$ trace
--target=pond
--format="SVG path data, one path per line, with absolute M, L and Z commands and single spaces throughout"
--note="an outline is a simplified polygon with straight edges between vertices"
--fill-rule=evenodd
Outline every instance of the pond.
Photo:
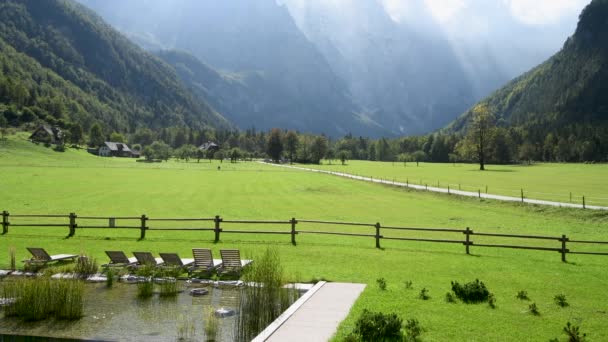
M 162 298 L 156 292 L 150 299 L 137 299 L 137 285 L 124 283 L 114 283 L 113 288 L 107 288 L 104 283 L 86 284 L 84 294 L 84 317 L 75 321 L 64 321 L 52 319 L 36 322 L 24 322 L 16 318 L 4 316 L 4 309 L 0 315 L 0 334 L 36 336 L 59 338 L 112 341 L 173 341 L 178 340 L 205 341 L 205 323 L 212 311 L 222 308 L 238 310 L 242 289 L 233 287 L 218 288 L 210 286 L 206 287 L 208 294 L 201 296 L 190 296 L 190 289 L 204 287 L 201 285 L 187 284 L 181 281 L 177 283 L 181 291 L 176 297 Z M 216 341 L 234 341 L 236 316 L 217 318 L 218 325 Z

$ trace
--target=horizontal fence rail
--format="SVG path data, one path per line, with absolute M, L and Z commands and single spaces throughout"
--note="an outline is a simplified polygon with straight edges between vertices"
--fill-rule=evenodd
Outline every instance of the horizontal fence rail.
M 381 248 L 381 240 L 404 241 L 449 244 L 460 244 L 464 246 L 466 254 L 470 254 L 473 247 L 518 249 L 557 252 L 561 255 L 561 261 L 566 262 L 566 254 L 595 255 L 608 255 L 608 251 L 573 250 L 567 247 L 582 245 L 608 245 L 608 241 L 574 240 L 565 235 L 549 236 L 477 232 L 471 229 L 406 227 L 382 226 L 379 222 L 373 223 L 327 221 L 317 220 L 297 220 L 293 217 L 289 220 L 225 220 L 220 216 L 196 218 L 151 218 L 146 215 L 136 216 L 78 216 L 74 213 L 63 215 L 43 215 L 11 214 L 7 211 L 2 211 L 2 235 L 8 234 L 11 227 L 62 228 L 68 228 L 67 238 L 74 237 L 78 229 L 113 229 L 140 230 L 139 240 L 145 239 L 148 231 L 171 231 L 214 232 L 213 239 L 216 243 L 220 241 L 221 234 L 290 235 L 292 244 L 296 246 L 296 235 L 301 234 L 334 235 L 339 236 L 374 238 L 376 248 Z M 481 241 L 473 241 L 474 237 L 484 238 L 513 239 L 550 243 L 556 241 L 556 246 L 547 246 L 489 243 Z M 439 238 L 420 236 L 383 236 L 382 232 L 386 233 L 397 232 L 414 232 L 436 236 L 440 233 L 444 234 Z M 369 232 L 336 231 L 329 229 L 330 226 L 340 226 L 361 227 Z M 255 229 L 243 228 L 251 225 L 264 226 L 285 227 L 285 230 Z M 317 230 L 307 229 L 297 229 L 303 225 L 327 227 Z M 185 227 L 184 222 L 201 223 L 201 227 Z M 451 238 L 445 238 L 445 234 L 453 234 Z M 40 222 L 45 218 L 50 222 Z M 172 223 L 178 226 L 165 226 Z M 234 230 L 234 226 L 241 227 Z

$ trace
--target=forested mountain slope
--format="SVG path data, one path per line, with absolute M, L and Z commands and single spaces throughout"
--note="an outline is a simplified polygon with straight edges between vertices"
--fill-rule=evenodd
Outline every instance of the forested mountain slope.
M 479 103 L 488 105 L 491 112 L 496 116 L 498 125 L 518 131 L 523 140 L 515 143 L 528 143 L 542 155 L 545 160 L 578 160 L 574 157 L 580 155 L 582 160 L 605 160 L 607 152 L 608 118 L 608 0 L 593 0 L 581 13 L 578 26 L 574 34 L 565 43 L 562 50 L 540 65 L 509 83 Z M 473 116 L 472 110 L 465 113 L 444 130 L 450 132 L 465 132 Z
M 173 69 L 156 57 L 146 52 L 121 35 L 90 10 L 70 0 L 8 0 L 0 2 L 0 108 L 8 120 L 14 124 L 32 121 L 37 117 L 52 123 L 64 125 L 76 122 L 86 129 L 97 121 L 108 131 L 133 131 L 137 126 L 154 128 L 186 125 L 192 127 L 230 127 L 228 121 L 217 113 L 205 102 L 197 98 L 181 83 Z

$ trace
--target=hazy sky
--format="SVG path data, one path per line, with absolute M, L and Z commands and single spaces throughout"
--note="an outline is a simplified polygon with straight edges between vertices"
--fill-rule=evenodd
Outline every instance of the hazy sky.
M 503 6 L 517 20 L 527 25 L 534 26 L 539 26 L 556 23 L 565 17 L 577 16 L 585 5 L 589 3 L 589 0 L 378 0 L 382 2 L 387 11 L 394 20 L 398 21 L 407 16 L 411 10 L 414 3 L 422 1 L 436 20 L 442 23 L 446 23 L 463 14 L 465 10 L 486 4 L 489 2 L 495 2 L 495 5 Z M 492 17 L 495 13 L 487 13 L 488 18 Z M 328 0 L 331 1 L 342 1 L 340 0 Z

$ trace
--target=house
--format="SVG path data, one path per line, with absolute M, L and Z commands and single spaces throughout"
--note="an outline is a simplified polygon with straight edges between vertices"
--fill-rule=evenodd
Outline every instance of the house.
M 104 142 L 104 144 L 99 148 L 98 155 L 108 157 L 138 157 L 140 153 L 134 153 L 126 144 L 117 142 Z
M 213 142 L 208 141 L 200 146 L 199 145 L 199 149 L 205 152 L 211 152 L 209 151 L 215 152 L 219 150 L 220 148 L 218 145 Z
M 34 142 L 46 143 L 51 144 L 62 144 L 64 136 L 60 128 L 56 126 L 41 125 L 32 133 L 29 139 Z

